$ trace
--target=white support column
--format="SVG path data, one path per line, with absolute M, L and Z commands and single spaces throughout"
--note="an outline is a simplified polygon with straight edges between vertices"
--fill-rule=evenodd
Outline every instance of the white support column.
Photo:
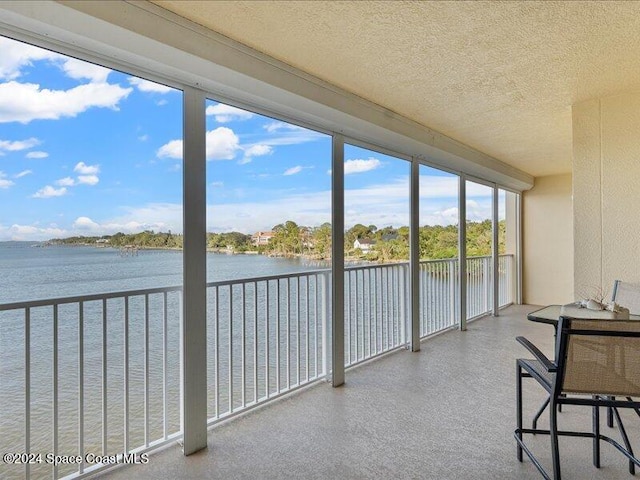
M 466 256 L 466 179 L 464 175 L 460 175 L 459 180 L 459 191 L 458 206 L 459 216 L 458 249 L 459 253 L 458 258 L 459 266 L 458 270 L 459 280 L 459 294 L 460 330 L 465 332 L 466 328 L 467 305 L 467 279 Z
M 512 260 L 508 258 L 508 276 L 509 280 L 508 293 L 510 301 L 517 305 L 518 302 L 518 291 L 519 277 L 518 254 L 519 248 L 518 244 L 520 236 L 519 229 L 519 211 L 518 202 L 519 194 L 507 191 L 505 193 L 505 220 L 506 224 L 505 241 L 505 253 L 512 256 Z
M 334 134 L 332 145 L 332 330 L 331 354 L 332 384 L 335 387 L 341 386 L 345 382 L 344 355 L 345 344 L 344 333 L 344 139 L 342 135 Z
M 519 305 L 523 303 L 523 220 L 523 214 L 522 193 L 516 195 L 516 219 L 517 225 L 516 229 L 517 235 L 517 248 L 515 253 L 516 269 L 516 301 L 515 303 Z
M 499 191 L 496 185 L 493 188 L 492 215 L 492 286 L 493 304 L 492 313 L 495 318 L 499 315 L 499 207 Z
M 419 171 L 420 165 L 418 159 L 414 158 L 411 165 L 410 200 L 410 267 L 409 271 L 410 283 L 410 298 L 409 296 L 411 325 L 410 332 L 410 341 L 411 351 L 415 352 L 420 351 L 420 322 L 419 313 L 420 305 L 419 290 L 420 286 L 419 269 L 420 256 L 419 233 Z
M 206 186 L 205 93 L 193 88 L 185 88 L 183 106 L 183 229 L 184 235 L 183 258 L 183 292 L 181 334 L 181 421 L 183 436 L 183 454 L 189 455 L 207 447 L 207 416 L 206 305 Z

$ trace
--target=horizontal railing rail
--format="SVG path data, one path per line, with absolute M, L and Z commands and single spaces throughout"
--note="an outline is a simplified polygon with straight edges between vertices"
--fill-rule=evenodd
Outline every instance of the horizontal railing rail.
M 171 286 L 167 287 L 160 287 L 134 290 L 130 290 L 77 296 L 61 297 L 49 299 L 44 299 L 0 304 L 0 311 L 16 310 L 20 309 L 42 307 L 75 303 L 95 301 L 100 301 L 104 299 L 109 299 L 138 296 L 149 294 L 162 293 L 167 292 L 182 291 L 182 286 Z
M 17 435 L 6 435 L 6 426 L 0 439 L 1 450 L 31 453 L 118 455 L 134 452 L 138 454 L 180 438 L 180 320 L 182 313 L 182 286 L 163 287 L 0 304 L 0 341 L 16 343 L 12 349 L 0 347 L 0 405 L 5 419 Z M 331 269 L 325 268 L 293 273 L 211 282 L 207 283 L 207 341 L 208 421 L 210 425 L 326 377 L 330 367 L 328 358 L 331 321 Z M 409 316 L 409 262 L 346 266 L 344 303 L 345 367 L 349 367 L 406 346 Z M 422 260 L 419 265 L 420 336 L 424 337 L 451 328 L 459 322 L 458 259 Z M 491 311 L 492 262 L 489 256 L 467 258 L 468 288 L 466 294 L 469 319 Z M 103 467 L 82 461 L 77 465 L 4 465 L 3 478 L 82 477 Z M 499 306 L 513 302 L 513 255 L 499 255 Z M 9 390 L 25 392 L 20 401 L 5 401 Z

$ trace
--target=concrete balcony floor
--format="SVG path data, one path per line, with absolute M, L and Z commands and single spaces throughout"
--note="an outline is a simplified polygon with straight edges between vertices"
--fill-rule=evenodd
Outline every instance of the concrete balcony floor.
M 421 353 L 398 352 L 348 371 L 346 385 L 336 389 L 323 382 L 210 430 L 208 449 L 185 458 L 177 445 L 151 455 L 147 465 L 121 467 L 100 477 L 110 479 L 291 479 L 537 479 L 542 478 L 528 459 L 521 463 L 517 461 L 513 431 L 515 427 L 515 358 L 529 355 L 513 338 L 518 335 L 525 335 L 549 355 L 553 350 L 553 327 L 526 321 L 526 313 L 537 308 L 533 306 L 511 306 L 497 318 L 484 318 L 470 324 L 467 332 L 450 331 L 423 342 Z M 591 440 L 565 437 L 560 439 L 562 470 L 564 479 L 630 479 L 625 458 L 609 445 L 602 442 L 602 468 L 597 469 L 591 464 Z M 587 408 L 567 407 L 560 415 L 560 428 L 590 429 L 590 412 Z M 531 418 L 544 398 L 544 392 L 532 379 L 525 383 L 525 418 Z M 551 468 L 548 436 L 540 435 L 529 442 L 545 467 Z M 640 420 L 632 413 L 622 414 L 633 444 L 640 447 Z M 620 435 L 605 426 L 602 412 L 603 433 L 618 439 Z M 548 428 L 548 417 L 545 413 L 540 422 L 541 428 Z

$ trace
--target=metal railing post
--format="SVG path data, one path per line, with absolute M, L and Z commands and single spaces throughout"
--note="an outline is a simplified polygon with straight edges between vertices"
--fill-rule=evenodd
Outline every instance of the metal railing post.
M 323 296 L 321 306 L 321 311 L 322 325 L 321 329 L 322 335 L 322 374 L 330 380 L 331 371 L 329 345 L 329 327 L 330 329 L 328 313 L 330 311 L 329 278 L 327 273 L 321 275 L 322 281 L 322 294 Z

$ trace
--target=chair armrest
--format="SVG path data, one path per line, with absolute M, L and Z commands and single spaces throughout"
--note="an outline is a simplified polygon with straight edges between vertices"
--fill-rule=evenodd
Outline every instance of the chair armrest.
M 537 347 L 524 337 L 518 336 L 515 340 L 522 345 L 531 353 L 535 356 L 537 360 L 541 362 L 545 369 L 549 372 L 556 372 L 557 369 L 557 365 L 549 360 Z

